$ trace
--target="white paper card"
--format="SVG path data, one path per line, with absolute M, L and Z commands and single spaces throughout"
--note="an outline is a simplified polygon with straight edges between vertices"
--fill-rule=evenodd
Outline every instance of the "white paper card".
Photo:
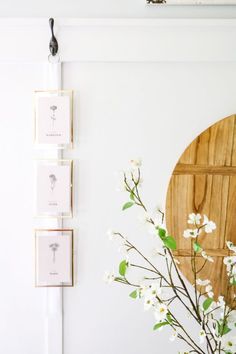
M 51 215 L 49 216 L 64 214 L 71 214 L 71 165 L 49 165 L 39 164 L 37 167 L 36 192 L 36 211 L 37 215 Z
M 72 251 L 71 238 L 69 235 L 57 236 L 37 236 L 37 283 L 40 285 L 44 284 L 51 285 L 57 285 L 63 283 L 72 283 Z
M 36 128 L 36 136 L 38 144 L 52 144 L 63 145 L 70 144 L 71 140 L 71 117 L 70 96 L 59 96 L 43 97 L 39 96 L 37 99 L 36 110 Z

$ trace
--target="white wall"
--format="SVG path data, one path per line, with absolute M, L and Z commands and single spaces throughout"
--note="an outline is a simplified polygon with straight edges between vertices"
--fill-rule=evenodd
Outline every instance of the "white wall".
M 124 195 L 116 192 L 117 179 L 114 173 L 127 165 L 127 161 L 132 157 L 141 156 L 144 162 L 144 196 L 151 208 L 164 201 L 169 177 L 174 164 L 185 147 L 198 133 L 217 120 L 236 112 L 235 89 L 236 74 L 235 51 L 233 39 L 236 35 L 235 22 L 148 22 L 120 22 L 111 27 L 112 20 L 108 25 L 99 23 L 74 23 L 60 26 L 61 45 L 65 50 L 67 59 L 63 69 L 64 87 L 75 89 L 75 132 L 77 143 L 73 152 L 67 155 L 75 158 L 77 164 L 75 182 L 77 213 L 73 221 L 68 221 L 67 225 L 77 229 L 78 278 L 76 288 L 64 290 L 65 332 L 65 354 L 148 354 L 164 353 L 173 354 L 185 347 L 167 340 L 171 332 L 153 333 L 152 326 L 154 322 L 151 314 L 143 312 L 142 304 L 128 299 L 129 289 L 116 286 L 108 287 L 103 283 L 102 278 L 105 269 L 116 269 L 121 256 L 107 239 L 106 230 L 110 227 L 118 228 L 131 236 L 132 240 L 150 253 L 155 242 L 138 221 L 137 213 L 133 210 L 121 213 L 121 206 L 126 199 Z M 13 26 L 9 20 L 0 49 L 1 104 L 0 109 L 0 153 L 2 164 L 0 179 L 1 244 L 0 251 L 0 276 L 2 285 L 0 295 L 0 348 L 3 353 L 44 354 L 44 289 L 34 289 L 33 222 L 32 218 L 33 202 L 32 192 L 33 184 L 32 144 L 33 124 L 32 90 L 43 87 L 43 64 L 34 60 L 47 54 L 47 32 L 44 28 L 44 22 L 21 22 Z M 14 35 L 21 44 L 17 52 L 12 52 L 7 43 Z M 108 29 L 108 40 L 114 44 L 105 51 L 106 38 L 103 31 Z M 162 34 L 162 41 L 157 41 L 154 51 L 152 46 L 159 30 Z M 188 44 L 189 50 L 178 53 L 178 45 Z M 29 51 L 26 47 L 30 38 L 37 38 Z M 70 42 L 71 35 L 79 38 L 77 46 Z M 146 57 L 138 48 L 146 43 Z M 90 36 L 96 27 L 97 37 L 93 40 Z M 135 42 L 133 48 L 129 48 L 130 39 Z M 170 39 L 170 33 L 175 33 L 177 37 Z M 1 22 L 0 26 L 5 26 L 7 22 Z M 178 55 L 173 58 L 172 50 Z M 144 38 L 151 38 L 149 43 Z M 67 50 L 72 45 L 73 51 Z M 144 34 L 140 39 L 140 31 Z
M 9 0 L 0 2 L 0 17 L 74 17 L 72 18 L 79 17 L 86 18 L 90 17 L 101 18 L 148 18 L 152 17 L 157 18 L 212 18 L 236 18 L 236 6 L 158 6 L 146 5 L 146 0 L 60 0 L 43 0 L 39 1 L 25 0 Z
M 43 297 L 43 292 L 34 289 L 34 260 L 33 213 L 33 203 L 32 192 L 33 188 L 32 139 L 33 124 L 32 115 L 32 92 L 37 86 L 42 84 L 40 69 L 38 65 L 21 64 L 17 65 L 5 63 L 1 63 L 0 68 L 1 83 L 0 128 L 0 138 L 1 178 L 0 189 L 1 231 L 0 264 L 1 291 L 0 300 L 0 330 L 1 336 L 0 351 L 8 353 L 32 353 L 39 354 L 43 353 L 44 341 L 44 333 L 43 320 L 44 316 Z
M 150 354 L 163 353 L 159 346 L 165 349 L 165 353 L 171 354 L 184 347 L 168 340 L 171 332 L 167 330 L 161 333 L 153 333 L 152 328 L 154 321 L 151 313 L 144 313 L 142 303 L 136 303 L 128 297 L 130 289 L 115 285 L 110 288 L 100 281 L 104 269 L 117 270 L 118 264 L 122 257 L 116 250 L 115 245 L 110 245 L 105 232 L 109 226 L 126 233 L 150 255 L 154 244 L 152 238 L 138 220 L 140 213 L 133 210 L 122 213 L 121 206 L 128 198 L 116 192 L 117 179 L 114 172 L 127 166 L 127 162 L 131 156 L 142 156 L 144 163 L 144 195 L 151 208 L 165 199 L 165 192 L 172 167 L 186 146 L 197 133 L 222 117 L 235 112 L 236 106 L 235 96 L 236 64 L 209 64 L 177 63 L 173 64 L 163 63 L 125 63 L 99 64 L 68 64 L 65 68 L 65 84 L 78 90 L 79 96 L 78 106 L 80 146 L 78 147 L 79 167 L 78 185 L 79 189 L 79 244 L 78 287 L 73 291 L 66 291 L 65 325 L 66 354 L 111 354 L 141 354 L 145 352 Z

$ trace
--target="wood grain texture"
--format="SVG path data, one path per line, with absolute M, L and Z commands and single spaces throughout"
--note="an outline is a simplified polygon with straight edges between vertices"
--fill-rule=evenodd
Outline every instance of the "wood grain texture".
M 173 173 L 175 175 L 185 175 L 183 174 L 190 175 L 188 174 L 195 175 L 204 175 L 209 174 L 213 175 L 234 176 L 236 175 L 236 166 L 218 166 L 198 165 L 184 164 L 178 163 Z
M 187 279 L 192 283 L 193 281 L 191 266 L 191 240 L 183 238 L 183 231 L 189 227 L 187 223 L 188 214 L 192 212 L 196 213 L 205 214 L 212 220 L 216 222 L 218 229 L 211 234 L 204 235 L 199 239 L 202 246 L 214 259 L 215 263 L 209 263 L 199 275 L 200 279 L 210 279 L 215 290 L 215 296 L 226 293 L 227 281 L 225 267 L 222 263 L 223 257 L 229 254 L 226 244 L 226 240 L 230 240 L 236 244 L 236 116 L 233 115 L 220 121 L 212 126 L 197 137 L 188 147 L 178 161 L 171 177 L 168 189 L 166 203 L 166 219 L 168 232 L 176 237 L 178 245 L 178 250 L 175 254 L 180 261 L 179 267 Z M 202 257 L 198 257 L 197 261 L 200 265 L 203 260 Z

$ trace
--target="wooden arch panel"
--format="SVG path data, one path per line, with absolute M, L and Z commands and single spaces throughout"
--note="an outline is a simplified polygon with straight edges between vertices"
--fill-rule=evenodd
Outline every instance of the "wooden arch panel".
M 191 268 L 191 242 L 183 237 L 183 232 L 187 227 L 187 218 L 189 213 L 193 212 L 207 215 L 212 220 L 217 224 L 217 230 L 205 237 L 201 238 L 201 244 L 208 254 L 214 258 L 214 263 L 208 263 L 203 272 L 199 274 L 199 278 L 204 279 L 210 279 L 214 287 L 215 295 L 224 294 L 227 286 L 227 276 L 225 271 L 225 267 L 222 263 L 223 257 L 229 254 L 226 244 L 226 240 L 230 240 L 236 244 L 236 115 L 233 115 L 218 122 L 206 130 L 195 139 L 188 147 L 180 158 L 172 174 L 168 188 L 166 204 L 166 219 L 168 231 L 176 237 L 178 246 L 178 250 L 176 256 L 180 262 L 179 268 L 189 281 L 193 283 Z M 198 257 L 199 267 L 202 263 L 202 257 Z

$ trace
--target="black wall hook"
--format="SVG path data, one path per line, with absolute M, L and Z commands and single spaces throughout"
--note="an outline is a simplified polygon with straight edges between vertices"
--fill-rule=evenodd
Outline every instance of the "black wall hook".
M 146 0 L 147 4 L 165 4 L 166 2 L 166 0 Z
M 51 34 L 52 36 L 49 44 L 49 48 L 52 56 L 55 56 L 57 54 L 59 46 L 58 45 L 57 39 L 55 38 L 54 31 L 54 20 L 55 19 L 51 18 L 49 20 L 50 30 L 51 28 Z

